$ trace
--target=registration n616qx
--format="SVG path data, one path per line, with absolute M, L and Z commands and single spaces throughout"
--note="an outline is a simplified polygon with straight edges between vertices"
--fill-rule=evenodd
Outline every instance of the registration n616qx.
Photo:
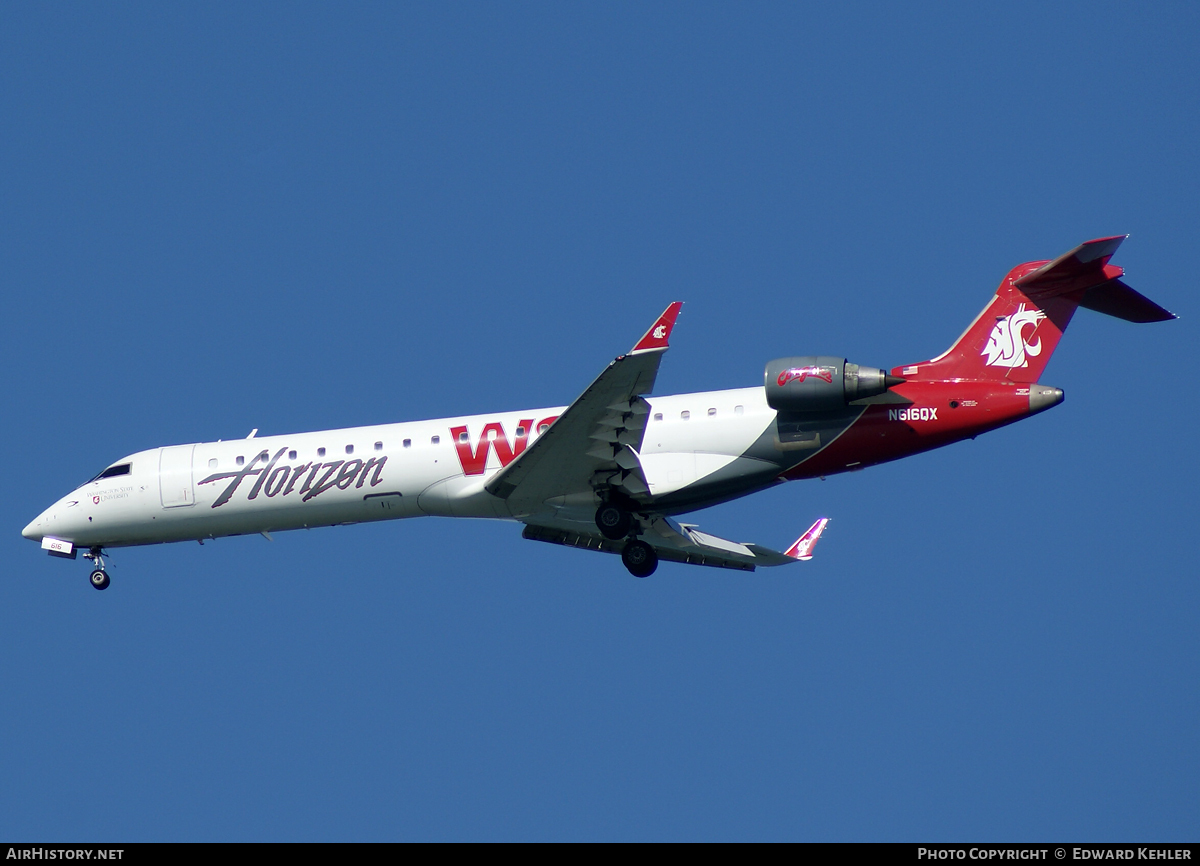
M 22 532 L 53 555 L 74 558 L 79 552 L 92 561 L 91 584 L 99 590 L 110 585 L 103 556 L 106 548 L 192 540 L 428 515 L 497 518 L 521 522 L 525 538 L 620 555 L 628 571 L 641 578 L 654 572 L 660 560 L 744 570 L 808 560 L 828 521 L 823 516 L 782 553 L 753 543 L 727 541 L 673 518 L 789 480 L 827 476 L 897 459 L 980 434 L 1056 406 L 1064 392 L 1037 381 L 1078 306 L 1135 322 L 1163 321 L 1175 317 L 1125 284 L 1109 260 L 1124 237 L 1088 241 L 1054 260 L 1024 263 L 1011 270 L 983 311 L 947 351 L 933 359 L 894 367 L 889 372 L 828 356 L 787 357 L 768 362 L 762 387 L 651 397 L 657 371 L 682 304 L 673 302 L 628 353 L 617 357 L 571 405 L 289 435 L 155 448 L 124 457 L 42 512 Z

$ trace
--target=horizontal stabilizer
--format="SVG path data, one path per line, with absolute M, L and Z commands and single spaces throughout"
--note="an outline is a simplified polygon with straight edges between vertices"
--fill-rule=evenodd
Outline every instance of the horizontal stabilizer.
M 1087 289 L 1079 306 L 1098 312 L 1135 323 L 1147 323 L 1171 320 L 1178 317 L 1144 296 L 1120 280 L 1114 279 L 1100 285 Z
M 1109 260 L 1126 237 L 1122 235 L 1088 241 L 1016 280 L 1013 284 L 1031 298 L 1059 294 L 1080 289 L 1086 289 L 1123 275 L 1120 268 L 1108 265 Z

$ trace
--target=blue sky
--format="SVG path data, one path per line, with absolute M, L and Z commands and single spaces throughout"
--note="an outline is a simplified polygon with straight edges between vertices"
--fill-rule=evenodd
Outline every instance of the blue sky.
M 1196 840 L 1200 819 L 1197 681 L 1195 276 L 1200 118 L 1200 11 L 1192 4 L 355 4 L 30 4 L 6 8 L 0 47 L 0 259 L 7 471 L 0 534 L 0 838 L 216 840 L 466 839 Z M 1010 266 L 1118 232 L 1132 234 L 1116 256 L 1134 286 L 1183 318 L 1142 327 L 1081 311 L 1043 377 L 1068 395 L 1054 411 L 965 443 L 853 475 L 788 485 L 695 515 L 705 531 L 780 547 L 822 514 L 834 519 L 811 564 L 748 575 L 665 564 L 646 581 L 630 578 L 615 558 L 523 541 L 515 524 L 431 519 L 116 551 L 107 593 L 88 588 L 85 565 L 47 558 L 19 529 L 52 501 L 123 454 L 160 445 L 568 403 L 675 298 L 686 303 L 658 381 L 658 393 L 756 385 L 772 357 L 830 353 L 882 368 L 936 355 L 964 329 Z

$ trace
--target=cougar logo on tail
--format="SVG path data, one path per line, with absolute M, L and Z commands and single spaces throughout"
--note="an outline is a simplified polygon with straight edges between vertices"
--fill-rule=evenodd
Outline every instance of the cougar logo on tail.
M 1040 338 L 1032 342 L 1025 341 L 1023 330 L 1026 325 L 1033 325 L 1035 329 L 1040 322 L 1046 318 L 1045 313 L 1037 309 L 1027 310 L 1023 302 L 1016 312 L 997 321 L 981 354 L 986 356 L 986 365 L 1012 368 L 1028 366 L 1027 355 L 1035 357 L 1042 352 L 1042 344 Z

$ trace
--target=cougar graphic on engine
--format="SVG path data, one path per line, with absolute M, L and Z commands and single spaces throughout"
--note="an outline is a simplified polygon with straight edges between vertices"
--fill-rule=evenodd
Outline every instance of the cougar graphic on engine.
M 790 368 L 781 372 L 777 378 L 777 382 L 780 387 L 794 380 L 801 383 L 811 376 L 831 384 L 833 379 L 834 368 L 825 366 L 804 366 Z

